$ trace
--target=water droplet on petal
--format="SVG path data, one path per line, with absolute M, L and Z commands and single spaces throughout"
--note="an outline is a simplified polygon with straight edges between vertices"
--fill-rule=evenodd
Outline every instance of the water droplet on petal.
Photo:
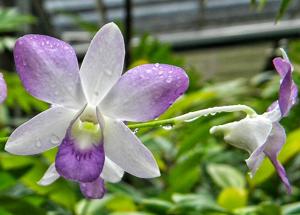
M 135 128 L 133 132 L 134 134 L 138 132 L 139 130 L 139 128 Z
M 36 142 L 35 146 L 38 148 L 42 147 L 41 146 L 41 142 L 40 139 L 37 139 Z
M 166 125 L 161 127 L 166 130 L 170 130 L 174 127 L 171 125 Z
M 106 68 L 105 73 L 110 76 L 112 75 L 112 71 L 107 69 Z
M 163 71 L 161 70 L 157 73 L 160 75 L 164 74 L 163 73 Z
M 159 63 L 155 63 L 155 67 L 159 67 Z
M 55 145 L 59 144 L 60 140 L 58 136 L 54 135 L 53 134 L 50 140 L 50 142 L 54 145 Z
M 149 73 L 147 74 L 151 73 L 151 71 L 149 68 L 147 71 L 146 69 L 146 73 Z
M 186 122 L 191 122 L 198 119 L 200 117 L 196 117 L 189 119 L 183 121 Z
M 166 83 L 171 83 L 172 82 L 172 78 L 170 77 L 169 76 L 166 80 Z

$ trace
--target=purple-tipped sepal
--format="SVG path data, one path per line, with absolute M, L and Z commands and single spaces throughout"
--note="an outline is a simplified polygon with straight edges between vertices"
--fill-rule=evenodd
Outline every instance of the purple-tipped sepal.
M 278 103 L 281 113 L 282 117 L 283 117 L 287 116 L 292 106 L 296 104 L 298 92 L 298 89 L 292 78 L 292 65 L 289 61 L 288 59 L 285 59 L 278 57 L 273 60 L 273 63 L 275 67 L 281 78 L 281 82 L 280 86 Z

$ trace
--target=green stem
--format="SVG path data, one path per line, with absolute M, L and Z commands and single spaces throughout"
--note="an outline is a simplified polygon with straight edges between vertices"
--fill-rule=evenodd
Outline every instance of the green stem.
M 168 119 L 160 120 L 156 120 L 148 122 L 128 125 L 128 127 L 132 129 L 139 128 L 151 127 L 164 126 L 172 126 L 179 122 L 188 122 L 193 121 L 197 119 L 202 116 L 206 116 L 210 114 L 213 115 L 217 113 L 224 112 L 233 112 L 242 111 L 244 112 L 251 117 L 255 116 L 257 115 L 255 111 L 251 108 L 245 105 L 229 105 L 231 106 L 227 106 L 215 107 L 196 111 L 187 113 L 180 116 Z

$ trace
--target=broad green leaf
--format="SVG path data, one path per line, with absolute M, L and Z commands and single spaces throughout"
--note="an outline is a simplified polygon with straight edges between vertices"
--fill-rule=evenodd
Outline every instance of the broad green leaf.
M 145 212 L 113 212 L 115 213 L 110 213 L 110 215 L 156 215 L 156 214 Z
M 281 163 L 283 164 L 296 155 L 300 150 L 300 129 L 298 129 L 288 134 L 286 142 L 283 147 L 278 157 Z M 269 160 L 265 159 L 260 167 L 257 172 L 253 179 L 250 179 L 250 184 L 254 186 L 262 183 L 272 176 L 275 172 L 275 170 L 273 166 Z
M 179 194 L 174 194 L 172 197 L 173 201 L 176 203 L 173 208 L 170 209 L 169 214 L 187 214 L 187 212 L 189 212 L 188 214 L 194 214 L 196 211 L 199 214 L 210 212 L 225 212 L 226 210 L 222 208 L 213 201 L 209 196 L 205 195 L 201 195 L 189 194 L 185 195 Z
M 107 202 L 105 207 L 110 211 L 115 212 L 130 212 L 137 211 L 137 209 L 136 205 L 131 197 L 127 195 L 115 195 Z
M 198 183 L 201 175 L 200 162 L 202 158 L 203 153 L 203 149 L 201 147 L 197 147 L 199 148 L 196 148 L 192 151 L 190 151 L 183 156 L 181 156 L 180 160 L 178 160 L 176 165 L 172 168 L 168 174 L 168 182 L 169 186 L 168 191 L 175 192 L 188 192 L 193 188 L 196 183 Z
M 12 213 L 6 210 L 0 206 L 0 215 L 14 215 Z
M 285 205 L 282 207 L 283 211 L 283 215 L 296 215 L 300 214 L 300 202 L 296 202 L 294 203 L 290 203 L 292 204 Z
M 17 180 L 8 173 L 6 172 L 0 172 L 0 191 L 10 187 L 14 185 L 15 185 L 16 181 Z
M 231 166 L 222 164 L 210 164 L 207 166 L 207 170 L 209 174 L 215 183 L 222 188 L 232 187 L 239 188 L 244 188 L 246 183 L 245 178 L 238 170 Z
M 46 215 L 46 211 L 42 208 L 35 207 L 35 206 L 21 199 L 14 198 L 7 196 L 0 196 L 1 208 L 13 214 L 14 215 Z
M 33 164 L 34 162 L 34 158 L 32 157 L 26 156 L 22 156 L 12 155 L 5 152 L 4 153 L 0 153 L 0 163 L 3 169 L 8 170 L 17 169 L 25 167 Z
M 262 203 L 259 207 L 257 211 L 257 215 L 282 215 L 282 212 L 280 206 L 276 204 L 272 203 Z
M 247 205 L 248 195 L 248 191 L 242 188 L 229 187 L 224 189 L 223 189 L 221 193 L 219 195 L 217 200 L 219 205 L 229 210 L 232 210 L 243 207 Z
M 159 199 L 143 199 L 141 203 L 141 207 L 147 211 L 149 211 L 158 214 L 162 215 L 163 214 L 167 214 L 167 211 L 170 210 L 173 205 L 173 204 L 167 201 Z

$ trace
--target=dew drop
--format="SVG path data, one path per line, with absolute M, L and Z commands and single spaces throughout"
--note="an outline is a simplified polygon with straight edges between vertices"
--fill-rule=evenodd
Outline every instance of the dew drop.
M 176 85 L 176 87 L 180 87 L 181 85 L 181 83 L 179 81 Z
M 78 154 L 77 153 L 76 158 L 79 162 L 80 159 L 80 155 Z
M 161 127 L 166 130 L 170 130 L 174 127 L 171 125 L 166 125 Z
M 200 117 L 196 117 L 189 119 L 183 121 L 186 122 L 191 122 L 196 120 Z
M 159 67 L 159 63 L 155 63 L 155 67 Z
M 139 130 L 139 128 L 135 128 L 133 132 L 134 134 L 138 132 Z
M 112 75 L 112 71 L 107 69 L 106 68 L 105 73 L 110 76 Z
M 60 141 L 58 136 L 54 135 L 53 134 L 50 140 L 50 141 L 53 145 L 57 145 Z
M 157 73 L 160 75 L 164 74 L 163 73 L 163 71 L 161 70 Z
M 212 112 L 214 113 L 211 113 L 209 114 L 213 116 L 216 115 L 216 112 Z
M 151 70 L 147 69 L 149 70 L 146 70 L 146 73 L 149 73 L 147 74 L 151 73 Z
M 171 83 L 172 82 L 172 78 L 170 77 L 169 76 L 166 80 L 166 83 Z
M 38 139 L 37 138 L 35 146 L 39 148 L 41 147 L 41 141 Z
M 173 72 L 172 70 L 167 73 L 171 74 L 173 73 Z

